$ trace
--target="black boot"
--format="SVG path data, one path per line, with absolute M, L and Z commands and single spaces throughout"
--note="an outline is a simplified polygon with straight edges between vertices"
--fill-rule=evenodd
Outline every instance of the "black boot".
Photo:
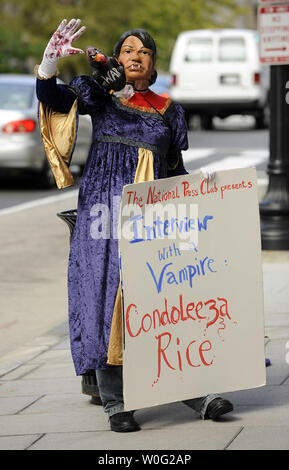
M 132 412 L 121 412 L 113 415 L 109 418 L 111 430 L 117 432 L 132 432 L 137 431 L 141 429 L 137 422 L 134 420 Z
M 207 409 L 205 415 L 205 419 L 209 419 L 216 420 L 221 416 L 229 412 L 233 411 L 233 404 L 228 400 L 218 397 L 213 400 L 208 404 Z

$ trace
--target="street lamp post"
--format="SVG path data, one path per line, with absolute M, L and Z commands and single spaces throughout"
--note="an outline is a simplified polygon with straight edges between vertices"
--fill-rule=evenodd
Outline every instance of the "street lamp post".
M 289 250 L 289 64 L 285 65 L 270 65 L 270 157 L 267 171 L 269 178 L 269 182 L 267 192 L 264 198 L 260 203 L 261 233 L 262 250 Z

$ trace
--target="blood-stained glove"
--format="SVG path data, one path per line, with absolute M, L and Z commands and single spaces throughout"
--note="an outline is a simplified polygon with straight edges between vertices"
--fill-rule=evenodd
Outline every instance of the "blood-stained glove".
M 86 28 L 84 26 L 77 30 L 81 23 L 81 19 L 71 19 L 68 24 L 65 18 L 60 24 L 50 39 L 44 52 L 43 58 L 38 70 L 39 77 L 46 79 L 55 75 L 57 71 L 57 63 L 59 59 L 68 56 L 75 54 L 81 54 L 85 52 L 83 50 L 72 47 L 72 43 L 82 35 Z
M 126 79 L 123 66 L 119 65 L 116 60 L 112 57 L 108 57 L 103 54 L 99 49 L 92 47 L 88 47 L 86 51 L 92 70 L 92 74 L 95 79 L 101 86 L 107 90 L 112 90 L 117 91 L 121 90 L 125 87 L 126 83 Z
M 215 178 L 216 174 L 215 170 L 213 168 L 209 167 L 204 167 L 200 168 L 200 170 L 201 173 L 203 178 L 208 179 L 206 180 L 211 181 Z

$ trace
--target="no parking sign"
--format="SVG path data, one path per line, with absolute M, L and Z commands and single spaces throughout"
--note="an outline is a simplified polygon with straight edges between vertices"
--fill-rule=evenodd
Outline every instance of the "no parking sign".
M 260 39 L 260 61 L 263 63 L 267 63 L 272 65 L 289 64 L 289 5 L 288 1 L 284 2 L 280 1 L 277 3 L 284 3 L 284 5 L 259 6 L 258 27 Z M 269 3 L 264 0 L 263 0 L 264 3 Z

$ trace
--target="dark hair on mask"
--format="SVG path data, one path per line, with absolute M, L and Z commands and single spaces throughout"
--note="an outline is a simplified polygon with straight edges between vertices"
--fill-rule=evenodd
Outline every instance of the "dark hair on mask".
M 125 32 L 122 34 L 116 43 L 114 47 L 114 53 L 117 58 L 119 57 L 120 52 L 122 45 L 126 38 L 130 36 L 134 36 L 138 38 L 142 43 L 145 47 L 153 51 L 153 55 L 155 58 L 156 54 L 156 47 L 155 43 L 153 39 L 149 33 L 143 29 L 136 28 Z M 157 77 L 157 73 L 155 70 L 149 82 L 149 86 L 156 82 Z
M 117 57 L 119 56 L 122 45 L 125 39 L 130 36 L 134 36 L 141 40 L 141 41 L 145 47 L 152 50 L 155 57 L 156 53 L 156 47 L 155 43 L 153 39 L 148 32 L 143 29 L 136 28 L 125 32 L 122 34 L 116 43 L 114 47 L 114 53 Z

